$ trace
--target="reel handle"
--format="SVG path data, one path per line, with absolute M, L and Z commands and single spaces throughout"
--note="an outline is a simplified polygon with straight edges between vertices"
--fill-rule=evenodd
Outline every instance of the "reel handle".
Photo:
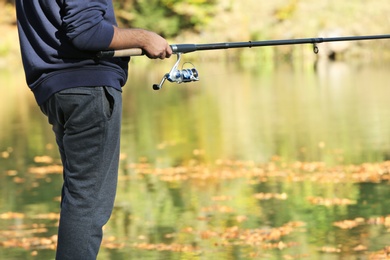
M 160 83 L 158 84 L 153 84 L 153 87 L 152 85 L 153 90 L 159 90 L 163 87 L 162 86 L 167 78 L 169 77 L 169 73 L 168 73 L 164 75 Z

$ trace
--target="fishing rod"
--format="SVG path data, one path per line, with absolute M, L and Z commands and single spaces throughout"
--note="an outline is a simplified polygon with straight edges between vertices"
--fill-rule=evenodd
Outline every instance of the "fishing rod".
M 330 37 L 324 38 L 320 37 L 314 38 L 289 39 L 277 40 L 253 41 L 243 42 L 226 42 L 202 44 L 174 44 L 170 45 L 173 53 L 177 55 L 177 61 L 169 72 L 164 75 L 160 83 L 153 85 L 153 90 L 160 90 L 166 79 L 171 82 L 182 83 L 197 81 L 199 80 L 199 74 L 195 67 L 187 69 L 177 69 L 181 60 L 182 54 L 198 51 L 215 50 L 226 49 L 259 47 L 288 45 L 311 44 L 313 45 L 313 52 L 317 55 L 319 51 L 318 44 L 328 42 L 358 41 L 371 40 L 390 39 L 390 34 L 383 35 L 352 36 L 336 37 Z M 144 50 L 137 48 L 131 48 L 133 49 L 113 50 L 101 51 L 96 54 L 97 58 L 102 59 L 106 58 L 119 57 L 141 56 L 144 55 Z

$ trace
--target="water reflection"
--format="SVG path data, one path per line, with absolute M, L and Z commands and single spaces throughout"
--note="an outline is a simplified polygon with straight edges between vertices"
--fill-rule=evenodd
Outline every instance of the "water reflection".
M 386 87 L 387 71 L 383 66 L 374 66 L 361 68 L 346 65 L 330 64 L 316 74 L 312 71 L 298 71 L 285 66 L 272 73 L 267 72 L 242 70 L 230 64 L 220 64 L 200 63 L 198 67 L 201 78 L 200 82 L 187 85 L 167 85 L 159 92 L 152 91 L 150 87 L 167 68 L 166 64 L 163 68 L 153 68 L 154 77 L 150 80 L 150 69 L 141 71 L 134 65 L 131 70 L 132 82 L 125 92 L 125 119 L 124 138 L 132 139 L 131 145 L 143 150 L 142 154 L 152 159 L 166 155 L 172 160 L 180 160 L 193 150 L 202 150 L 204 156 L 211 160 L 219 158 L 233 158 L 265 161 L 275 154 L 294 160 L 323 160 L 330 162 L 360 163 L 369 160 L 381 160 L 387 153 L 389 145 L 389 126 L 388 121 L 389 111 L 386 98 L 390 90 Z M 170 151 L 158 152 L 165 149 Z
M 388 159 L 390 143 L 390 108 L 388 104 L 388 64 L 372 64 L 365 66 L 344 63 L 318 64 L 316 71 L 307 66 L 279 64 L 275 70 L 270 70 L 269 66 L 243 67 L 237 62 L 224 63 L 196 62 L 201 82 L 180 85 L 166 84 L 162 90 L 156 92 L 151 88 L 170 67 L 169 61 L 140 64 L 135 59 L 130 68 L 130 81 L 124 90 L 122 153 L 118 194 L 112 219 L 106 229 L 106 235 L 100 259 L 278 259 L 286 258 L 331 259 L 354 256 L 366 257 L 389 246 L 389 164 L 383 162 Z M 25 86 L 22 71 L 1 70 L 0 75 L 0 87 L 3 88 L 0 105 L 0 246 L 0 259 L 28 259 L 38 255 L 39 259 L 51 259 L 55 238 L 61 178 L 59 166 L 59 159 L 51 129 L 35 104 L 32 95 Z

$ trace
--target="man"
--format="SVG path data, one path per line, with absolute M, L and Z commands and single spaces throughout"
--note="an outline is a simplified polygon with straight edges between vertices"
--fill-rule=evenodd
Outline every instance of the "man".
M 22 57 L 27 83 L 33 92 L 38 104 L 52 126 L 62 159 L 64 180 L 63 187 L 56 259 L 64 259 L 81 260 L 96 259 L 102 238 L 102 228 L 108 220 L 112 211 L 116 189 L 118 168 L 121 115 L 121 88 L 127 80 L 128 58 L 96 59 L 94 55 L 97 51 L 109 49 L 141 48 L 149 58 L 169 58 L 173 52 L 165 39 L 150 31 L 139 29 L 121 29 L 117 27 L 114 15 L 112 0 L 16 0 L 18 27 Z

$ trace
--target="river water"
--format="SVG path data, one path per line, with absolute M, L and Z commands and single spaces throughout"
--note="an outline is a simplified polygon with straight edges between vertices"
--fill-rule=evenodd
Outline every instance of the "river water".
M 390 87 L 390 63 L 379 61 L 368 64 L 360 62 L 343 62 L 319 63 L 315 69 L 309 64 L 276 63 L 271 66 L 260 62 L 247 64 L 234 61 L 218 62 L 207 60 L 193 61 L 200 73 L 200 81 L 178 85 L 167 82 L 161 91 L 152 91 L 151 84 L 158 83 L 174 61 L 156 61 L 146 63 L 133 59 L 129 73 L 130 79 L 123 92 L 123 124 L 119 188 L 113 216 L 105 229 L 105 235 L 99 259 L 364 259 L 385 257 L 390 252 L 390 191 L 389 187 L 390 131 Z M 24 83 L 24 76 L 19 66 L 0 69 L 0 189 L 0 259 L 53 259 L 59 208 L 59 199 L 61 184 L 61 166 L 51 129 Z

